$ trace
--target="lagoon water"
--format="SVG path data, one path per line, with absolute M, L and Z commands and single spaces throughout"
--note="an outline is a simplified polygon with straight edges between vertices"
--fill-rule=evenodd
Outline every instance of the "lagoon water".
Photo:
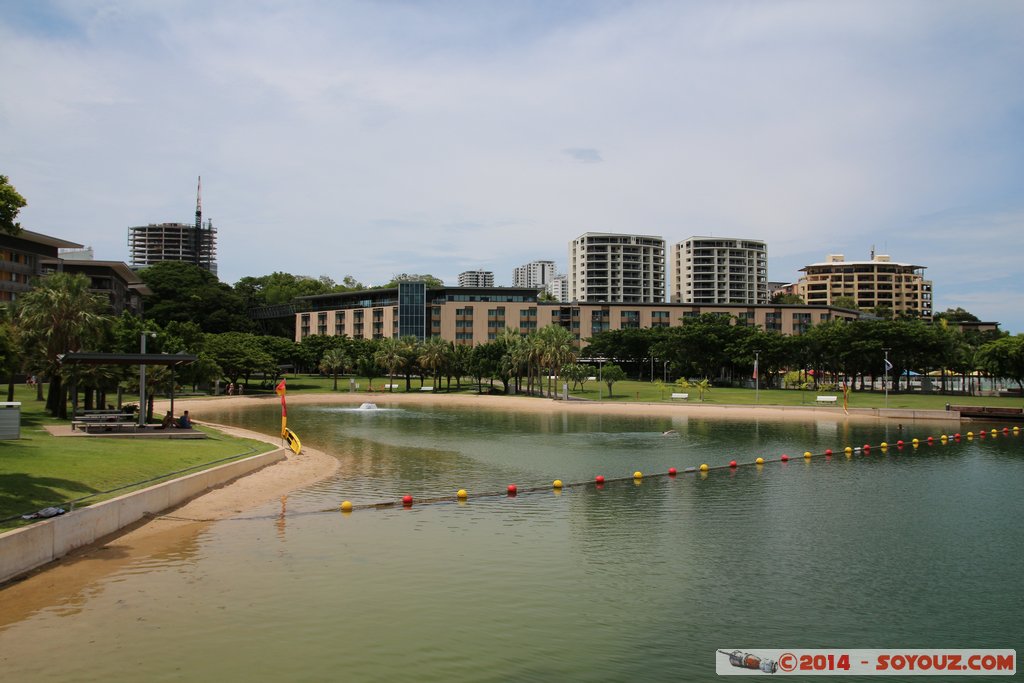
M 290 408 L 289 422 L 306 444 L 338 454 L 340 475 L 234 519 L 218 522 L 159 556 L 141 559 L 70 595 L 0 626 L 0 672 L 10 681 L 387 681 L 538 681 L 715 680 L 715 650 L 753 648 L 1017 648 L 1024 629 L 1021 559 L 1024 555 L 1024 436 L 1008 436 L 843 456 L 695 474 L 629 480 L 632 473 L 776 457 L 957 431 L 956 424 L 887 425 L 531 414 L 399 407 L 380 402 L 376 411 L 312 405 Z M 279 413 L 268 408 L 204 413 L 205 418 L 274 433 Z M 341 500 L 365 503 L 448 496 L 467 488 L 470 501 L 336 512 Z M 588 483 L 597 474 L 627 480 L 505 497 L 480 494 L 549 485 L 553 479 Z

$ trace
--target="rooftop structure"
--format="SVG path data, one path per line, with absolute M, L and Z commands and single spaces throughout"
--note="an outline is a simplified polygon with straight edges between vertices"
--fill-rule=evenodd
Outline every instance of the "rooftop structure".
M 494 275 L 493 271 L 477 270 L 474 271 L 466 271 L 459 274 L 458 279 L 458 283 L 459 287 L 494 287 Z

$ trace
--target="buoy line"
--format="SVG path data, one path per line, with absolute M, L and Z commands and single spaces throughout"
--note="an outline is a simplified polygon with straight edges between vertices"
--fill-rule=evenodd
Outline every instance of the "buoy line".
M 469 498 L 514 498 L 521 494 L 530 494 L 553 491 L 558 493 L 570 488 L 593 487 L 598 490 L 603 489 L 606 484 L 629 482 L 640 483 L 646 478 L 674 478 L 679 475 L 702 474 L 718 471 L 734 472 L 741 468 L 761 468 L 765 465 L 775 463 L 788 464 L 792 457 L 784 453 L 778 457 L 768 459 L 759 456 L 754 461 L 741 463 L 733 459 L 727 464 L 711 466 L 705 463 L 698 466 L 691 466 L 678 470 L 674 466 L 665 472 L 645 474 L 637 470 L 630 476 L 608 478 L 597 474 L 593 480 L 566 482 L 556 478 L 552 483 L 526 487 L 510 484 L 503 490 L 484 491 L 470 496 L 465 489 L 460 489 L 454 494 L 417 499 L 407 494 L 400 498 L 378 502 L 354 504 L 346 500 L 338 506 L 314 510 L 289 512 L 286 516 L 293 517 L 342 512 L 346 514 L 359 510 L 383 510 L 453 502 L 466 503 Z M 965 434 L 942 435 L 938 437 L 913 438 L 908 441 L 898 440 L 894 445 L 882 441 L 877 448 L 886 455 L 891 448 L 900 451 L 910 447 L 912 453 L 924 446 L 946 445 L 977 439 L 996 438 L 1000 435 L 1020 436 L 1020 427 L 975 432 L 969 431 Z M 849 458 L 857 452 L 869 457 L 874 447 L 868 443 L 861 446 L 847 446 L 841 451 L 826 450 L 816 454 L 806 450 L 802 455 L 805 462 L 822 457 L 829 459 L 835 455 L 842 454 Z M 222 520 L 183 517 L 171 515 L 152 515 L 157 519 L 198 522 L 234 520 L 239 521 L 281 519 L 282 513 L 230 517 Z

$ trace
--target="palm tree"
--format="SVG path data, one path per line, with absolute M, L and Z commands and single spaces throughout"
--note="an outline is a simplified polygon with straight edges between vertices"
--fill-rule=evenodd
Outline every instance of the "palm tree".
M 319 365 L 319 369 L 326 374 L 331 374 L 333 377 L 333 390 L 337 392 L 338 388 L 337 382 L 339 371 L 344 371 L 351 365 L 351 361 L 347 354 L 341 348 L 332 348 L 325 352 Z
M 392 338 L 386 338 L 381 341 L 378 349 L 373 356 L 378 365 L 387 370 L 389 381 L 388 390 L 393 393 L 394 384 L 393 379 L 396 372 L 403 364 L 403 357 L 401 353 L 401 346 L 398 339 Z
M 451 344 L 440 337 L 436 336 L 424 341 L 420 348 L 420 352 L 418 358 L 418 362 L 423 369 L 431 372 L 434 379 L 434 385 L 436 390 L 442 371 L 448 363 L 449 357 L 451 353 Z
M 42 279 L 34 290 L 24 294 L 20 300 L 19 320 L 29 348 L 45 365 L 50 381 L 47 409 L 54 415 L 67 418 L 66 394 L 59 357 L 68 352 L 88 349 L 98 341 L 104 328 L 110 324 L 110 318 L 103 314 L 108 305 L 105 298 L 89 291 L 90 279 L 82 274 L 55 273 Z
M 562 372 L 562 368 L 567 364 L 575 362 L 577 354 L 572 333 L 560 325 L 553 324 L 541 329 L 540 335 L 544 342 L 544 359 L 550 371 L 549 375 L 548 390 L 551 395 L 551 376 L 560 377 Z

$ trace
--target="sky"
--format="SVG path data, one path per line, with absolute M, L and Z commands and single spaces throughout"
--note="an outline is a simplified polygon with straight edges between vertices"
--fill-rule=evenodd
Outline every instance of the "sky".
M 936 312 L 959 306 L 1014 333 L 1024 332 L 1024 77 L 1024 3 L 1015 0 L 803 2 L 444 1 L 180 0 L 0 0 L 0 169 L 29 202 L 19 217 L 24 228 L 92 246 L 97 259 L 127 261 L 128 226 L 194 220 L 197 177 L 202 176 L 204 214 L 218 230 L 218 272 L 225 283 L 278 271 L 381 285 L 399 273 L 431 273 L 453 286 L 462 270 L 493 270 L 498 285 L 511 285 L 513 267 L 538 259 L 553 260 L 565 271 L 568 242 L 587 231 L 661 235 L 671 244 L 695 235 L 761 239 L 767 243 L 770 281 L 796 281 L 800 268 L 836 253 L 862 261 L 874 251 L 923 267 L 934 284 Z

